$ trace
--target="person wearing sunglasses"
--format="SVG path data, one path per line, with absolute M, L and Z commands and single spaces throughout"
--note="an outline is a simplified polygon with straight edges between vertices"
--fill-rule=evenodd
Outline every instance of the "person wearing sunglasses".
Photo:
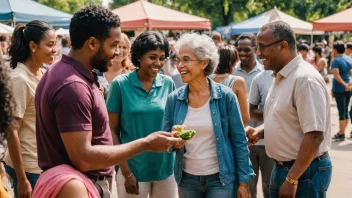
M 248 93 L 249 93 L 251 84 L 254 77 L 263 70 L 263 66 L 256 59 L 255 51 L 256 41 L 256 36 L 253 34 L 247 33 L 249 34 L 243 34 L 239 36 L 236 42 L 237 47 L 236 48 L 239 54 L 240 61 L 236 64 L 233 74 L 236 76 L 240 76 L 244 78 L 246 82 L 247 92 Z
M 324 80 L 317 70 L 304 60 L 302 56 L 297 53 L 295 33 L 288 23 L 277 21 L 264 25 L 260 30 L 257 37 L 257 49 L 256 54 L 262 60 L 265 70 L 272 70 L 275 78 L 269 90 L 264 109 L 264 126 L 254 129 L 250 127 L 246 128 L 247 135 L 250 144 L 256 143 L 260 139 L 265 138 L 266 152 L 269 157 L 275 160 L 275 164 L 272 172 L 270 184 L 270 197 L 275 197 L 317 198 L 326 197 L 326 193 L 329 187 L 332 175 L 332 164 L 328 152 L 328 150 L 331 145 L 331 125 L 330 100 L 327 88 Z

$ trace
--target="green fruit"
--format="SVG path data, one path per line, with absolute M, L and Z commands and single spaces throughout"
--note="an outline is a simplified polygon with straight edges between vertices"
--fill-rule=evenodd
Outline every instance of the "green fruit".
M 180 133 L 180 138 L 182 138 L 184 140 L 189 140 L 196 134 L 195 130 L 184 130 L 186 131 L 182 131 L 181 135 Z

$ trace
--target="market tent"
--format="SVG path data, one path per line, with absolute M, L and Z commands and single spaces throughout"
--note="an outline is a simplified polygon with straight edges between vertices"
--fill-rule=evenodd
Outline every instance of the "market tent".
M 10 21 L 15 24 L 20 23 L 27 23 L 33 20 L 40 20 L 45 21 L 54 26 L 68 27 L 71 19 L 72 15 L 52 8 L 36 2 L 31 0 L 0 0 L 0 21 Z
M 275 7 L 274 8 L 270 10 L 248 19 L 244 21 L 238 23 L 231 26 L 231 34 L 254 33 L 258 33 L 261 27 L 266 24 L 270 22 L 277 21 L 283 21 L 289 24 L 293 29 L 296 34 L 310 35 L 313 34 L 322 34 L 325 32 L 313 32 L 313 28 L 312 24 L 302 20 L 298 19 L 278 10 L 275 5 Z
M 122 30 L 134 30 L 142 28 L 150 29 L 167 30 L 207 30 L 211 29 L 211 24 L 209 19 L 199 17 L 174 10 L 165 7 L 150 3 L 144 0 L 140 0 L 124 6 L 123 6 L 111 11 L 120 16 L 121 22 L 121 26 Z
M 348 9 L 343 11 L 329 16 L 318 20 L 313 22 L 313 30 L 330 31 L 352 31 L 352 8 L 350 8 Z
M 69 35 L 69 29 L 60 28 L 55 31 L 56 35 Z
M 0 23 L 0 34 L 12 34 L 12 33 L 14 30 L 14 28 L 10 26 Z

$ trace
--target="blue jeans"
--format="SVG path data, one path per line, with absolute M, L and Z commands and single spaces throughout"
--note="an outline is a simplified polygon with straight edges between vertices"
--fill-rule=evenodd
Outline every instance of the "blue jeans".
M 15 170 L 9 166 L 5 164 L 5 169 L 7 173 L 11 178 L 13 180 L 13 184 L 12 186 L 14 191 L 15 197 L 16 198 L 18 197 L 18 182 Z M 26 176 L 31 185 L 32 189 L 33 191 L 34 189 L 34 187 L 40 175 L 41 174 L 36 174 L 25 172 L 26 174 Z
M 218 173 L 216 174 L 204 176 L 197 176 L 193 175 L 183 172 L 181 180 L 178 186 L 178 192 L 180 198 L 225 198 L 230 197 L 228 198 L 236 197 L 237 185 L 233 182 L 225 186 L 221 184 Z
M 326 158 L 320 159 L 316 159 L 312 161 L 312 162 L 303 174 L 298 181 L 298 185 L 296 193 L 296 198 L 326 198 L 326 192 L 329 186 L 331 180 L 332 172 L 332 164 L 329 156 L 324 157 Z M 275 165 L 273 169 L 270 184 L 270 198 L 278 198 L 280 189 L 286 178 L 289 171 L 292 166 L 281 166 Z

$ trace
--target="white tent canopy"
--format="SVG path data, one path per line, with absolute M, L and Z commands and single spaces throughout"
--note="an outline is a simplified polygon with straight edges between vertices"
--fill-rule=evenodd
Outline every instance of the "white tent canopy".
M 0 34 L 12 34 L 14 30 L 14 28 L 10 26 L 0 23 Z
M 317 34 L 322 34 L 325 32 L 319 31 L 313 31 L 313 27 L 312 23 L 307 22 L 296 18 L 278 10 L 275 5 L 275 7 L 274 8 L 268 11 L 246 20 L 230 26 L 231 28 L 231 33 L 233 34 L 252 33 L 258 33 L 260 28 L 264 25 L 271 22 L 276 21 L 283 21 L 287 23 L 292 27 L 296 34 L 308 35 Z
M 60 28 L 56 30 L 56 35 L 69 35 L 69 29 Z

